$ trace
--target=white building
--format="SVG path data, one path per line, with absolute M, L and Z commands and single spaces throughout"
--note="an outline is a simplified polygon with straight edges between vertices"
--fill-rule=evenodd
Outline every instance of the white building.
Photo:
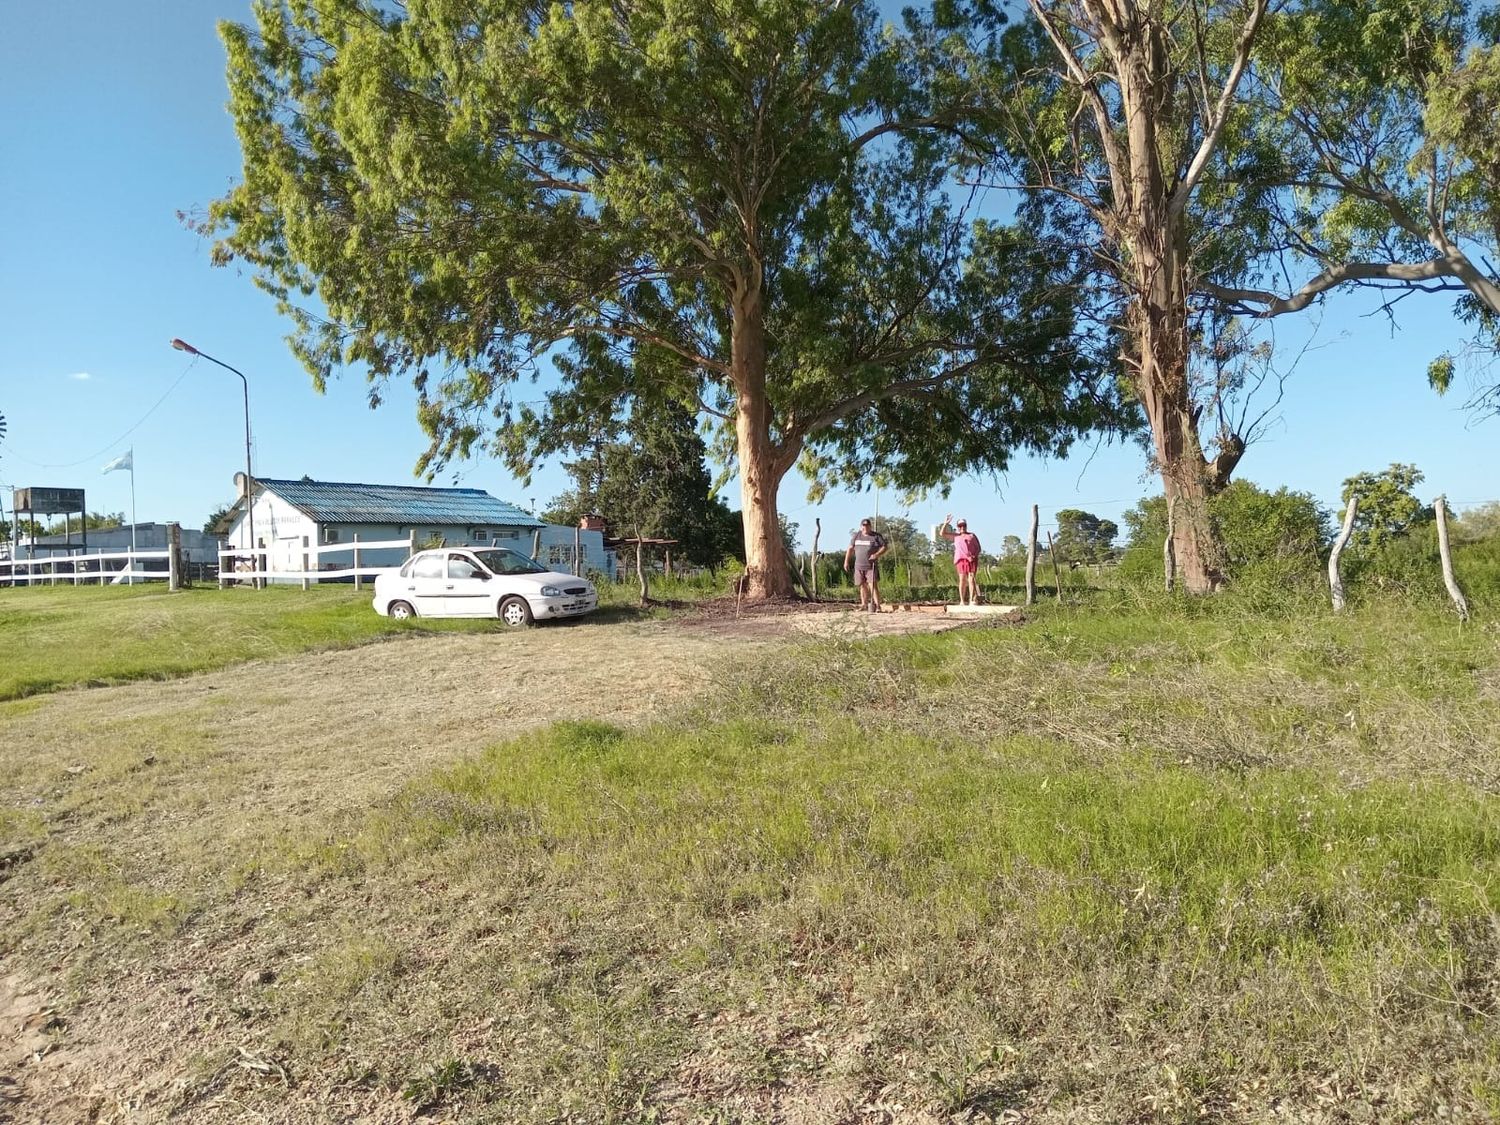
M 124 552 L 131 548 L 133 532 L 135 548 L 142 552 L 166 551 L 169 541 L 168 524 L 153 522 L 143 522 L 133 525 L 127 524 L 109 528 L 91 528 L 86 532 L 88 554 Z M 19 556 L 41 558 L 83 553 L 82 546 L 83 533 L 76 528 L 71 535 L 38 536 L 35 541 L 23 540 L 19 545 Z M 216 565 L 219 540 L 194 528 L 182 527 L 180 532 L 183 557 L 192 564 Z M 149 560 L 142 563 L 142 569 L 159 569 L 165 572 L 167 564 L 164 560 Z
M 575 541 L 582 555 L 580 570 L 615 576 L 615 556 L 605 549 L 602 532 L 547 524 L 518 507 L 494 498 L 484 490 L 255 478 L 253 507 L 247 512 L 242 494 L 220 524 L 227 549 L 249 549 L 252 521 L 255 542 L 265 549 L 269 571 L 302 571 L 304 551 L 313 546 L 349 545 L 349 551 L 321 552 L 318 569 L 340 569 L 351 565 L 354 543 L 415 539 L 416 545 L 504 546 L 535 557 L 543 564 L 565 570 L 573 569 Z M 405 548 L 370 550 L 360 548 L 360 566 L 396 566 L 405 560 Z

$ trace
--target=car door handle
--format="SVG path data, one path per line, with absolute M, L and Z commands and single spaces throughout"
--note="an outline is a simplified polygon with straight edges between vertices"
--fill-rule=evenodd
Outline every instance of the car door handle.
M 446 591 L 447 590 L 453 590 L 454 586 L 451 584 L 445 586 Z

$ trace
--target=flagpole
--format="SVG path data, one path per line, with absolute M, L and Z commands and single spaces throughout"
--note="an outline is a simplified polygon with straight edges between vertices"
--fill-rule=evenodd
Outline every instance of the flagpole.
M 131 494 L 131 543 L 130 574 L 128 580 L 128 585 L 133 585 L 137 546 L 136 538 L 137 530 L 134 471 L 133 456 L 133 446 L 128 452 L 130 460 Z

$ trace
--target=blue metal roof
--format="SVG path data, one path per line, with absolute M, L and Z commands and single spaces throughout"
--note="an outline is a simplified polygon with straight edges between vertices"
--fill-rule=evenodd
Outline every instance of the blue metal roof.
M 301 480 L 282 480 L 256 477 L 256 485 L 276 494 L 319 523 L 366 523 L 408 525 L 500 526 L 534 528 L 545 526 L 543 522 L 518 507 L 495 498 L 480 489 L 382 485 Z

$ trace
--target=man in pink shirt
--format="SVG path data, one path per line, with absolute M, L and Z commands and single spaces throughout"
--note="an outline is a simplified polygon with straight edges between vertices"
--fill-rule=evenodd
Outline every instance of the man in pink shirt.
M 977 605 L 979 601 L 977 582 L 977 570 L 981 547 L 977 536 L 967 530 L 966 520 L 960 518 L 954 531 L 951 512 L 939 530 L 939 535 L 953 541 L 955 567 L 958 575 L 959 604 Z

